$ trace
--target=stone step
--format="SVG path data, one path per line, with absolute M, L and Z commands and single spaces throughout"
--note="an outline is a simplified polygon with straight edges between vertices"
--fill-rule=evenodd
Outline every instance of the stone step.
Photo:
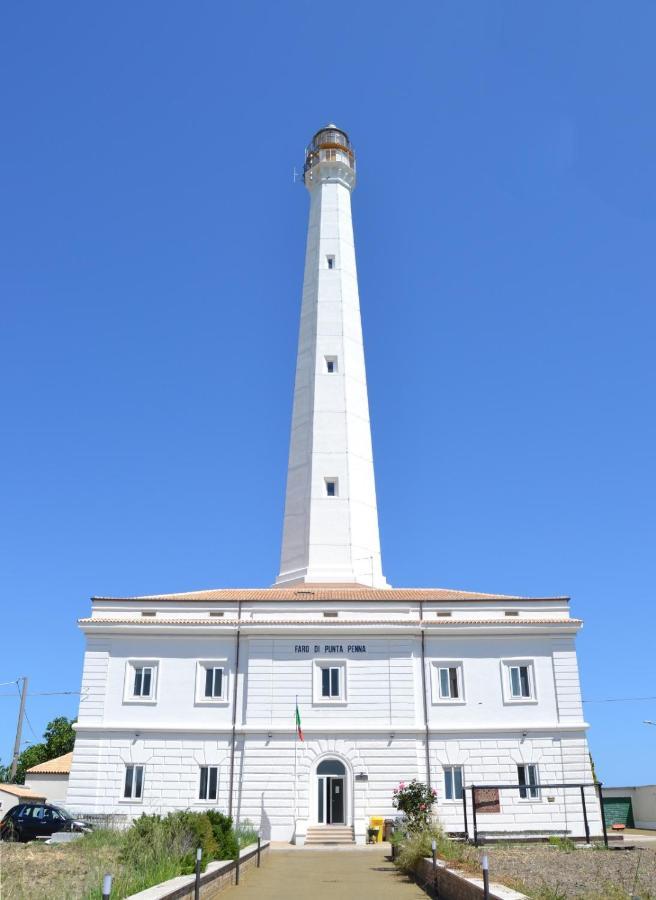
M 355 842 L 353 828 L 348 826 L 332 826 L 312 826 L 308 828 L 305 841 L 305 845 L 328 844 L 352 844 Z

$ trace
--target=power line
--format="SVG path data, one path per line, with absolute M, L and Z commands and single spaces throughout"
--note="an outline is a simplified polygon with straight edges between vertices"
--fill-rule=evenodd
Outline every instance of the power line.
M 656 696 L 652 696 L 650 697 L 641 697 L 619 698 L 609 698 L 585 700 L 582 700 L 583 703 L 603 703 L 626 702 L 631 702 L 652 701 L 656 700 Z
M 85 692 L 79 691 L 49 691 L 47 692 L 30 692 L 28 696 L 30 697 L 41 696 L 68 695 L 80 695 Z M 0 693 L 0 697 L 14 697 L 15 695 L 9 692 L 10 693 Z M 7 684 L 14 684 L 17 682 L 10 682 Z

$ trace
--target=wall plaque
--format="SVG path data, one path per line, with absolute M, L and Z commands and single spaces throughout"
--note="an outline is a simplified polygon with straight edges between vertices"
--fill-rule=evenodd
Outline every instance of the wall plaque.
M 482 813 L 500 813 L 499 789 L 495 788 L 475 788 L 474 793 L 474 801 L 477 814 Z

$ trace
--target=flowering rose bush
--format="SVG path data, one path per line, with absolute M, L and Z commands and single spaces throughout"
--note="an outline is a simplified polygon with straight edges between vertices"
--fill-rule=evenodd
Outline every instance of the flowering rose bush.
M 408 784 L 401 782 L 393 792 L 393 806 L 405 815 L 408 821 L 408 830 L 417 831 L 427 828 L 431 820 L 432 808 L 435 802 L 436 791 L 424 784 L 414 779 Z

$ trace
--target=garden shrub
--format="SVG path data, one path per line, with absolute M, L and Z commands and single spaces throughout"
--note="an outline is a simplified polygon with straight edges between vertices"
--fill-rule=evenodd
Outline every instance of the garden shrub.
M 178 874 L 191 874 L 195 868 L 196 849 L 201 846 L 203 855 L 203 869 L 207 862 L 218 857 L 218 846 L 214 836 L 212 825 L 206 813 L 185 812 L 173 812 L 165 817 L 158 815 L 143 815 L 137 819 L 126 833 L 126 838 L 121 858 L 123 862 L 140 867 L 144 865 L 158 865 L 160 860 L 175 862 L 179 869 Z
M 222 860 L 231 859 L 235 859 L 239 851 L 239 845 L 238 838 L 233 828 L 233 821 L 231 817 L 223 814 L 216 810 L 210 810 L 205 814 L 210 824 L 216 845 L 216 858 Z
M 407 786 L 403 781 L 393 792 L 393 806 L 405 815 L 408 829 L 412 831 L 422 831 L 429 826 L 432 816 L 432 808 L 435 802 L 436 791 L 427 785 L 413 779 Z

